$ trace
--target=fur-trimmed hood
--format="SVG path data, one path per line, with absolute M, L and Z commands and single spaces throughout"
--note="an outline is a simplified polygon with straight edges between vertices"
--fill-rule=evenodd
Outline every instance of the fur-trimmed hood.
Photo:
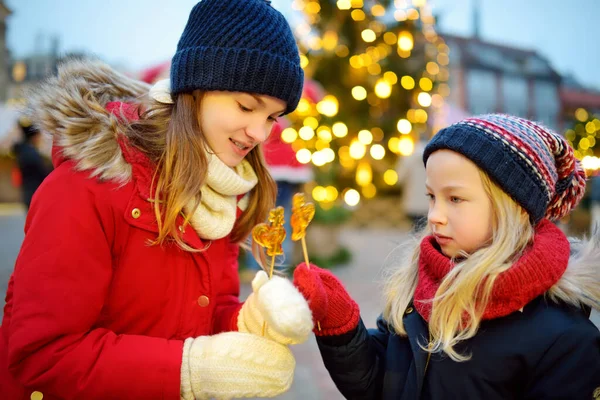
M 595 230 L 589 239 L 580 239 L 570 238 L 571 250 L 571 254 L 568 266 L 565 272 L 556 285 L 553 286 L 548 293 L 549 297 L 555 300 L 559 299 L 577 306 L 586 306 L 600 311 L 600 231 Z
M 66 159 L 74 160 L 77 170 L 90 170 L 92 175 L 103 180 L 113 180 L 123 183 L 131 178 L 131 165 L 125 161 L 118 139 L 120 125 L 118 116 L 107 109 L 107 104 L 114 101 L 136 103 L 148 94 L 150 86 L 144 83 L 125 76 L 99 61 L 83 60 L 70 60 L 59 66 L 58 75 L 49 79 L 30 93 L 28 97 L 29 116 L 34 124 L 42 131 L 52 135 L 54 145 L 53 160 L 56 166 Z

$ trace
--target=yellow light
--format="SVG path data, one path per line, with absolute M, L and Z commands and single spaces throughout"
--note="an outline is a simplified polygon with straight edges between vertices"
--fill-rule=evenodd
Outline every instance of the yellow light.
M 391 85 L 395 85 L 398 81 L 398 77 L 397 76 L 394 72 L 390 71 L 384 72 L 383 79 Z
M 303 164 L 307 164 L 310 163 L 312 156 L 311 151 L 305 148 L 301 149 L 296 152 L 296 158 L 299 162 Z
M 440 65 L 444 65 L 444 66 L 449 64 L 449 58 L 448 54 L 443 53 L 439 53 L 437 57 L 437 61 Z
M 394 16 L 395 20 L 400 22 L 405 21 L 408 17 L 407 18 L 407 13 L 403 10 L 397 10 L 394 12 Z
M 410 76 L 406 75 L 401 78 L 401 85 L 404 89 L 408 90 L 412 90 L 415 86 L 415 82 L 413 78 Z
M 408 156 L 414 152 L 414 143 L 412 139 L 408 136 L 406 136 L 401 138 L 398 145 L 399 153 L 404 156 Z
M 367 161 L 363 161 L 358 164 L 356 171 L 356 175 L 355 178 L 358 185 L 363 186 L 367 185 L 372 182 L 372 170 L 370 165 Z
M 315 37 L 311 37 L 308 39 L 309 43 L 309 47 L 313 50 L 317 51 L 321 49 L 322 47 L 322 41 L 320 37 L 314 36 Z
M 418 103 L 423 107 L 428 107 L 431 105 L 432 99 L 430 94 L 425 92 L 421 92 L 418 96 Z
M 385 8 L 380 4 L 375 4 L 371 9 L 372 16 L 381 17 L 385 15 Z
M 335 152 L 330 148 L 326 148 L 322 150 L 321 151 L 327 163 L 333 162 L 335 159 Z
M 367 92 L 365 88 L 361 86 L 355 86 L 351 91 L 353 98 L 359 101 L 365 100 L 367 96 Z
M 384 80 L 379 80 L 376 84 L 374 90 L 375 90 L 375 94 L 380 98 L 389 98 L 391 94 L 392 88 L 390 84 Z
M 382 141 L 384 138 L 384 133 L 382 129 L 378 127 L 373 127 L 371 130 L 372 135 L 373 133 L 373 137 L 374 141 Z
M 22 61 L 18 61 L 13 65 L 12 72 L 12 76 L 14 81 L 17 82 L 22 82 L 25 78 L 27 74 L 27 65 Z
M 424 77 L 419 80 L 419 85 L 422 90 L 427 92 L 433 89 L 433 82 L 428 78 Z
M 333 50 L 337 47 L 338 41 L 338 33 L 332 30 L 327 30 L 329 31 L 326 31 L 323 37 L 323 48 L 328 51 L 332 51 Z
M 393 153 L 398 154 L 399 152 L 399 138 L 397 137 L 393 137 L 389 139 L 388 143 L 388 147 Z
M 425 123 L 426 123 L 428 119 L 428 115 L 426 111 L 421 109 L 417 109 L 419 110 L 415 110 L 415 118 L 416 122 Z
M 412 34 L 408 31 L 402 31 L 399 36 L 398 41 L 398 47 L 403 51 L 410 51 L 413 49 L 414 43 Z
M 590 146 L 589 140 L 586 138 L 582 138 L 579 142 L 579 149 L 583 150 L 587 150 Z
M 314 146 L 316 150 L 321 151 L 327 148 L 329 148 L 329 142 L 319 139 L 317 139 Z
M 358 56 L 354 55 L 349 60 L 350 65 L 354 68 L 357 69 L 358 69 L 364 66 L 364 64 L 362 58 Z
M 356 9 L 351 12 L 351 16 L 354 21 L 363 21 L 366 17 L 366 16 L 363 10 L 357 9 Z
M 576 133 L 571 129 L 568 129 L 565 133 L 565 138 L 569 141 L 574 141 L 576 137 Z
M 386 32 L 383 36 L 384 42 L 389 45 L 393 45 L 397 43 L 397 36 L 392 32 Z
M 385 149 L 382 145 L 378 144 L 376 144 L 370 147 L 370 154 L 372 158 L 376 160 L 380 160 L 384 158 L 385 156 Z
M 418 20 L 419 18 L 419 12 L 415 9 L 409 9 L 407 12 L 408 19 L 413 20 Z
M 444 102 L 443 97 L 439 94 L 435 93 L 437 94 L 432 95 L 432 104 L 433 106 L 438 108 L 443 106 Z
M 292 143 L 298 138 L 298 134 L 296 130 L 290 127 L 284 129 L 281 133 L 281 139 L 286 143 Z
M 412 124 L 406 119 L 400 119 L 397 124 L 397 128 L 400 133 L 403 134 L 408 134 L 411 132 L 412 128 Z
M 439 72 L 439 65 L 434 62 L 428 62 L 426 65 L 426 71 L 431 75 L 437 75 Z
M 381 66 L 377 63 L 373 63 L 368 66 L 367 69 L 369 73 L 369 74 L 377 76 L 376 75 L 381 75 Z
M 316 166 L 321 166 L 325 165 L 326 161 L 326 157 L 325 156 L 322 152 L 318 151 L 312 154 L 312 163 Z
M 351 0 L 351 4 L 352 8 L 361 8 L 365 5 L 364 4 L 363 0 Z
M 360 130 L 358 134 L 358 138 L 359 142 L 365 145 L 368 145 L 372 143 L 373 139 L 373 137 L 372 133 L 368 130 Z
M 338 45 L 335 50 L 336 55 L 341 58 L 346 57 L 349 55 L 349 50 L 347 46 L 343 45 Z
M 327 193 L 326 188 L 325 188 L 321 186 L 315 186 L 315 187 L 312 191 L 312 198 L 316 201 L 320 202 L 325 201 L 327 197 Z
M 412 3 L 414 7 L 422 7 L 426 5 L 426 0 L 412 0 Z
M 376 35 L 374 31 L 370 29 L 366 29 L 362 31 L 361 36 L 362 38 L 365 42 L 370 43 L 376 40 Z
M 338 190 L 333 186 L 329 186 L 325 188 L 326 190 L 326 201 L 331 202 L 335 201 L 337 199 L 338 195 Z
M 341 10 L 348 10 L 351 8 L 351 4 L 350 0 L 338 0 L 337 3 L 337 7 Z
M 583 108 L 579 108 L 575 111 L 575 115 L 576 119 L 580 121 L 580 122 L 584 122 L 588 120 L 589 116 L 588 112 L 584 109 Z
M 300 58 L 301 68 L 305 69 L 307 67 L 309 63 L 309 59 L 303 54 L 299 56 L 301 57 Z
M 391 169 L 389 169 L 384 173 L 383 177 L 384 181 L 387 185 L 391 186 L 395 185 L 398 181 L 398 176 L 397 172 Z
M 319 3 L 315 1 L 310 1 L 305 7 L 305 12 L 309 13 L 310 14 L 317 14 L 320 12 L 321 8 L 320 4 Z
M 348 135 L 348 129 L 347 127 L 344 123 L 340 122 L 336 122 L 332 127 L 333 134 L 337 137 L 342 138 Z
M 360 201 L 360 194 L 354 189 L 350 189 L 345 192 L 344 196 L 344 200 L 348 205 L 353 207 L 354 206 L 358 205 Z
M 595 125 L 592 121 L 590 121 L 585 125 L 585 129 L 588 134 L 592 134 L 595 133 L 596 130 Z
M 311 105 L 307 99 L 302 98 L 299 102 L 297 107 L 296 112 L 301 115 L 305 115 L 309 113 L 311 109 Z
M 331 95 L 326 95 L 317 105 L 317 111 L 325 116 L 332 117 L 338 114 L 338 101 L 335 97 Z
M 300 127 L 299 134 L 300 138 L 306 141 L 307 141 L 311 140 L 314 136 L 315 135 L 315 131 L 310 127 L 309 126 L 305 126 L 301 128 Z
M 303 124 L 304 126 L 308 126 L 312 128 L 314 130 L 318 127 L 319 123 L 317 119 L 313 117 L 308 117 L 304 119 Z
M 585 156 L 581 161 L 583 166 L 585 170 L 589 170 L 593 171 L 598 170 L 600 169 L 600 158 L 593 156 Z
M 362 193 L 365 198 L 373 198 L 376 196 L 377 190 L 375 186 L 371 183 L 362 187 Z
M 317 134 L 318 138 L 326 142 L 331 142 L 333 138 L 332 139 L 332 134 L 330 128 L 325 126 L 322 126 L 317 129 Z
M 366 146 L 358 141 L 354 141 L 350 146 L 349 151 L 350 157 L 356 160 L 360 160 L 361 159 L 365 156 L 366 152 Z

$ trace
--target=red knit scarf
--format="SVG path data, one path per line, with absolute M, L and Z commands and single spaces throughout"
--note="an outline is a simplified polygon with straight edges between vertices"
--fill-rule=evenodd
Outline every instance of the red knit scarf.
M 566 237 L 561 230 L 548 220 L 542 220 L 536 228 L 533 243 L 515 263 L 506 271 L 500 274 L 495 281 L 491 296 L 483 315 L 482 320 L 487 320 L 505 316 L 521 309 L 532 300 L 544 293 L 560 279 L 567 267 L 570 250 L 570 245 Z M 431 313 L 433 299 L 443 279 L 453 267 L 451 260 L 440 252 L 432 236 L 428 236 L 421 242 L 420 250 L 418 283 L 414 295 L 414 305 L 418 312 L 425 320 L 429 321 Z

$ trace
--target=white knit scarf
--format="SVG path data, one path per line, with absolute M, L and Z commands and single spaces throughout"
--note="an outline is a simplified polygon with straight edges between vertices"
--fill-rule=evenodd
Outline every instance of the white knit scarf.
M 190 218 L 190 224 L 201 238 L 212 240 L 223 238 L 231 232 L 235 223 L 237 214 L 237 206 L 244 211 L 248 204 L 248 192 L 259 182 L 256 174 L 249 162 L 244 159 L 236 168 L 231 168 L 226 165 L 214 154 L 208 152 L 207 156 L 209 161 L 206 181 L 201 190 L 201 203 Z M 193 200 L 184 209 L 187 213 L 194 206 Z M 242 194 L 246 195 L 238 202 L 237 197 Z

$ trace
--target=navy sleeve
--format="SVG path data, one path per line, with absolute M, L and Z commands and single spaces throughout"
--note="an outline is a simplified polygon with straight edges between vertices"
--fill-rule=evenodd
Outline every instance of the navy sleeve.
M 367 330 L 361 320 L 352 338 L 344 344 L 340 344 L 328 339 L 316 338 L 326 368 L 340 392 L 348 399 L 376 399 L 381 398 L 381 393 L 385 368 L 385 357 L 388 339 L 390 334 L 384 322 L 379 320 L 377 329 Z
M 600 393 L 600 331 L 589 320 L 584 323 L 576 324 L 559 336 L 537 365 L 529 384 L 525 399 L 594 399 L 594 395 Z

